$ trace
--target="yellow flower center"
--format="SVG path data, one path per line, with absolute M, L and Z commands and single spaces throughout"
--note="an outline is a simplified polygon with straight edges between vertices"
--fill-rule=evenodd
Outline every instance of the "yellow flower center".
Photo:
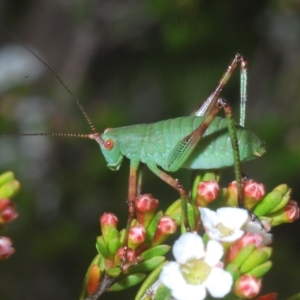
M 211 267 L 205 263 L 203 259 L 197 260 L 198 259 L 194 259 L 190 260 L 184 264 L 180 265 L 180 269 L 183 276 L 187 282 L 188 283 L 194 285 L 198 285 L 203 283 L 207 278 L 211 271 Z
M 226 227 L 221 223 L 218 223 L 216 227 L 219 231 L 221 235 L 221 237 L 225 237 L 230 236 L 234 233 L 234 230 L 230 228 Z

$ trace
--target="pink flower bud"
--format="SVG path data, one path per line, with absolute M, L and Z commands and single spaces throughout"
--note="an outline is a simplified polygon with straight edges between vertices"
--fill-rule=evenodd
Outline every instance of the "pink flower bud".
M 8 199 L 0 199 L 0 225 L 7 223 L 12 221 L 18 217 L 18 213 L 15 210 L 15 205 Z
M 286 206 L 279 210 L 267 216 L 271 218 L 271 224 L 272 226 L 276 226 L 283 223 L 291 223 L 295 221 L 295 220 L 299 218 L 299 213 L 300 213 L 298 205 L 296 201 L 292 200 L 290 200 L 286 205 Z
M 252 180 L 250 180 L 244 183 L 244 196 L 245 208 L 246 206 L 249 210 L 250 209 L 256 205 L 258 201 L 260 201 L 263 197 L 265 194 L 264 184 L 258 183 Z
M 0 260 L 6 259 L 10 257 L 15 251 L 15 249 L 11 247 L 12 243 L 10 239 L 6 237 L 0 237 Z
M 209 203 L 213 201 L 217 198 L 219 191 L 219 185 L 217 181 L 215 180 L 210 180 L 208 181 L 203 181 L 198 184 L 198 192 L 196 197 L 195 202 L 197 206 L 206 207 Z
M 116 228 L 118 223 L 118 218 L 112 213 L 104 213 L 100 218 L 100 223 L 101 231 L 104 237 L 106 237 L 107 234 L 111 228 Z
M 264 185 L 253 180 L 249 180 L 243 183 L 244 195 L 244 206 L 249 209 L 253 208 L 263 197 L 265 193 Z M 237 190 L 236 181 L 232 181 L 229 185 L 226 192 L 226 204 L 229 206 L 236 206 L 237 202 Z
M 235 294 L 243 299 L 251 299 L 255 297 L 260 291 L 262 286 L 261 281 L 261 280 L 251 275 L 246 274 L 244 275 L 243 275 L 235 282 L 234 289 Z
M 177 224 L 175 220 L 168 216 L 163 216 L 158 223 L 158 225 L 152 242 L 152 246 L 155 246 L 160 244 L 168 238 L 171 234 L 176 233 L 178 225 Z
M 153 218 L 154 215 L 158 206 L 159 201 L 156 199 L 150 194 L 144 194 L 138 196 L 135 202 L 136 210 L 136 215 L 137 219 L 140 224 L 144 225 L 145 229 L 147 227 Z
M 91 266 L 88 279 L 87 282 L 87 292 L 89 296 L 93 295 L 98 289 L 99 288 L 100 280 L 100 268 L 95 264 Z
M 135 249 L 142 243 L 145 241 L 146 237 L 146 233 L 145 229 L 143 225 L 139 224 L 130 228 L 129 233 L 128 240 L 128 244 L 130 248 Z
M 130 262 L 134 261 L 137 257 L 138 256 L 135 250 L 134 250 L 130 248 L 128 248 L 126 252 L 126 258 L 125 256 L 126 262 Z M 118 251 L 117 255 L 120 260 L 124 258 L 125 252 L 125 251 L 124 247 L 121 247 Z
M 235 243 L 231 246 L 228 255 L 228 261 L 231 262 L 242 249 L 248 245 L 253 244 L 258 248 L 264 245 L 263 242 L 264 240 L 262 235 L 261 234 L 253 233 L 247 233 Z
M 118 222 L 118 218 L 112 213 L 104 213 L 100 218 L 101 227 L 102 226 L 108 226 L 115 227 L 116 229 Z
M 291 222 L 292 222 L 299 218 L 299 215 L 300 211 L 297 202 L 293 200 L 290 200 L 286 206 L 285 205 L 284 211 L 286 216 L 290 223 Z

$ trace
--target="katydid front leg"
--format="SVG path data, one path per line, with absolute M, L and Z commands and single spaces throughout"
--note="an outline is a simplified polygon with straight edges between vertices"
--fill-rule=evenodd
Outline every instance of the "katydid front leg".
M 137 174 L 139 165 L 139 161 L 130 160 L 130 165 L 129 179 L 128 188 L 128 216 L 126 228 L 126 233 L 124 241 L 124 252 L 123 256 L 121 260 L 121 269 L 123 269 L 123 267 L 126 262 L 126 258 L 128 247 L 128 238 L 131 225 L 132 222 L 134 217 L 135 209 L 135 202 L 137 195 L 137 178 L 138 178 Z M 139 185 L 140 187 L 140 183 L 139 181 Z M 140 182 L 140 177 L 139 180 Z

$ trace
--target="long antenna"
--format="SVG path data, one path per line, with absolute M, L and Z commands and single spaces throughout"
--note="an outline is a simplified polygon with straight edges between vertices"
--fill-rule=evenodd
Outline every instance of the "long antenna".
M 58 81 L 66 90 L 73 99 L 79 108 L 85 118 L 87 122 L 94 134 L 74 134 L 52 133 L 43 133 L 23 134 L 19 134 L 19 136 L 36 136 L 40 135 L 49 136 L 53 136 L 74 137 L 78 137 L 96 139 L 91 136 L 96 136 L 101 139 L 101 136 L 96 129 L 94 125 L 85 111 L 81 104 L 79 100 L 66 85 L 62 80 L 47 63 L 25 44 L 8 30 L 5 28 L 2 29 L 17 42 L 21 44 L 24 47 L 35 57 L 51 72 Z M 14 135 L 5 134 L 1 136 L 12 136 Z
M 100 135 L 100 134 L 96 132 L 97 133 L 85 134 L 67 133 L 29 133 L 11 134 L 1 134 L 0 136 L 8 137 L 17 136 L 46 136 L 65 137 L 70 137 L 83 138 L 87 138 L 95 140 L 98 135 Z

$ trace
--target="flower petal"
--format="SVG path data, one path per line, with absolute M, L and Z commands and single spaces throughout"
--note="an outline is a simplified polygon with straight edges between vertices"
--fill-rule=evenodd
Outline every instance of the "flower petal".
M 178 287 L 183 288 L 186 284 L 186 282 L 181 273 L 179 264 L 175 262 L 170 262 L 164 266 L 160 275 L 160 278 L 161 282 L 171 290 Z
M 173 290 L 172 291 L 172 296 L 177 300 L 204 300 L 206 297 L 206 290 L 204 285 L 195 285 L 187 284 L 183 287 L 185 288 L 177 288 Z
M 227 293 L 228 294 L 231 289 L 233 283 L 233 279 L 230 273 L 223 270 L 224 269 L 217 268 L 213 268 L 209 276 L 205 282 L 206 283 L 204 283 L 209 292 L 211 296 L 218 298 L 224 297 Z
M 198 259 L 204 256 L 205 252 L 204 251 L 204 246 L 202 238 L 196 233 L 192 233 L 186 233 L 180 236 L 180 237 L 175 243 L 173 247 L 173 254 L 175 258 L 178 263 L 183 264 L 192 259 Z
M 238 208 L 226 207 L 221 208 L 217 209 L 216 213 L 219 220 L 223 225 L 229 228 L 240 228 L 245 224 L 248 219 L 248 213 L 246 210 Z
M 218 220 L 216 212 L 207 208 L 201 207 L 199 208 L 201 215 L 201 219 L 204 225 L 204 227 L 210 227 L 208 228 L 215 227 L 216 227 L 218 223 Z
M 210 266 L 212 267 L 216 265 L 221 259 L 224 253 L 224 251 L 222 245 L 218 242 L 214 240 L 210 240 L 207 245 L 206 253 L 204 261 Z

